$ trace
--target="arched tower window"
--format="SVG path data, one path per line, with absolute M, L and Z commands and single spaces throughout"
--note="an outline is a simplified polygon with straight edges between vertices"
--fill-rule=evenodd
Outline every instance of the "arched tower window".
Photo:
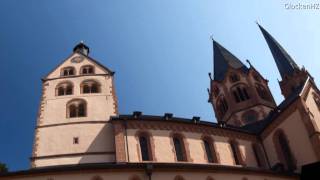
M 61 76 L 71 76 L 77 74 L 75 72 L 75 68 L 73 67 L 66 67 L 62 69 L 61 72 Z
M 56 87 L 56 94 L 55 92 L 56 96 L 72 95 L 73 93 L 73 86 L 71 82 L 63 82 L 59 84 Z
M 231 151 L 233 157 L 236 165 L 245 165 L 243 160 L 241 154 L 239 147 L 238 142 L 234 140 L 232 140 L 228 143 L 230 143 Z
M 82 82 L 80 86 L 81 86 L 81 93 L 86 94 L 95 93 L 99 93 L 100 91 L 100 84 L 97 82 L 93 80 L 87 80 L 83 82 Z
M 213 142 L 212 138 L 208 137 L 204 137 L 203 140 L 204 148 L 208 162 L 211 163 L 218 163 L 217 156 L 214 146 L 214 142 Z
M 240 79 L 240 77 L 236 74 L 231 74 L 230 77 L 230 81 L 234 83 L 235 82 L 239 81 Z
M 257 92 L 260 97 L 261 98 L 265 100 L 270 101 L 271 99 L 269 93 L 264 86 L 260 85 L 261 84 L 257 84 L 255 85 L 256 89 Z
M 292 171 L 296 169 L 296 166 L 295 159 L 291 150 L 286 136 L 283 131 L 284 130 L 278 130 L 274 133 L 274 137 L 273 137 L 277 152 L 278 153 L 278 157 L 282 163 L 284 163 L 285 166 L 287 170 Z
M 177 161 L 187 161 L 186 151 L 183 138 L 181 135 L 177 134 L 176 134 L 172 136 L 173 144 L 174 145 L 174 149 Z
M 250 100 L 250 97 L 247 91 L 247 87 L 245 85 L 241 84 L 235 86 L 231 89 L 233 90 L 231 90 L 235 100 L 237 103 L 248 100 L 249 98 Z
M 86 66 L 82 66 L 80 71 L 82 75 L 83 73 L 84 75 L 87 74 L 94 74 L 94 67 L 90 65 L 84 65 Z
M 142 161 L 152 161 L 153 159 L 150 138 L 150 134 L 146 132 L 139 132 L 137 135 L 139 143 L 140 150 L 141 156 Z
M 67 104 L 67 118 L 84 117 L 86 116 L 87 112 L 87 106 L 85 101 L 81 99 L 75 99 L 77 100 L 72 100 L 68 103 Z
M 222 117 L 224 116 L 228 109 L 228 104 L 225 98 L 223 97 L 225 96 L 220 96 L 218 99 L 216 104 L 217 104 L 216 108 L 219 116 Z

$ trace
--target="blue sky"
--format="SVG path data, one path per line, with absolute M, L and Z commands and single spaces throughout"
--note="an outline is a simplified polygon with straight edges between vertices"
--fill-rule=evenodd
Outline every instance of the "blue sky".
M 270 52 L 264 39 L 255 23 L 256 19 L 276 38 L 300 66 L 304 65 L 319 84 L 320 46 L 320 10 L 289 10 L 284 7 L 286 3 L 294 4 L 299 1 L 252 1 L 182 0 L 138 0 L 91 1 L 69 0 L 62 1 L 36 0 L 23 1 L 11 0 L 1 0 L 0 5 L 0 50 L 1 72 L 0 130 L 1 141 L 0 148 L 0 161 L 7 163 L 10 170 L 29 169 L 29 159 L 31 155 L 35 123 L 41 92 L 41 78 L 59 63 L 63 59 L 70 55 L 75 44 L 82 40 L 91 48 L 91 56 L 116 72 L 115 78 L 116 92 L 119 102 L 119 109 L 121 114 L 127 114 L 139 109 L 145 114 L 161 115 L 167 112 L 172 112 L 176 116 L 190 118 L 195 115 L 209 121 L 215 121 L 211 105 L 207 102 L 208 98 L 206 90 L 209 86 L 208 72 L 212 72 L 212 47 L 210 36 L 223 45 L 244 62 L 247 58 L 269 81 L 271 90 L 278 104 L 283 100 L 277 81 L 280 77 Z M 316 0 L 303 2 L 316 3 Z

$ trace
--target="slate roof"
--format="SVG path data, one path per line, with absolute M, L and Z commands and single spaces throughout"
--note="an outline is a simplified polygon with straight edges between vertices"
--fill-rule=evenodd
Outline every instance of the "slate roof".
M 298 65 L 295 62 L 291 57 L 279 43 L 265 30 L 262 26 L 258 24 L 258 26 L 260 29 L 266 41 L 273 56 L 277 66 L 281 75 L 282 79 L 284 79 L 285 75 L 292 75 L 295 69 L 299 69 Z
M 214 80 L 221 81 L 224 79 L 226 73 L 229 66 L 235 69 L 239 69 L 240 68 L 246 72 L 248 71 L 248 68 L 235 56 L 225 48 L 217 42 L 214 40 L 213 39 L 213 43 L 214 61 Z

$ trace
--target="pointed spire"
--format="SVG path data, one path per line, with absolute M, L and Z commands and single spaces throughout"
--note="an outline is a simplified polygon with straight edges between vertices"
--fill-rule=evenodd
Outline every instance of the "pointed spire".
M 257 23 L 257 24 L 261 31 L 270 49 L 275 61 L 282 78 L 283 80 L 286 75 L 292 75 L 295 70 L 299 70 L 299 68 L 298 66 L 290 56 L 278 42 L 265 30 L 262 26 Z
M 241 69 L 246 70 L 247 70 L 247 67 L 236 57 L 230 52 L 222 46 L 219 43 L 212 39 L 213 43 L 214 59 L 214 80 L 218 80 L 219 81 L 223 80 L 229 66 L 235 69 L 243 68 Z

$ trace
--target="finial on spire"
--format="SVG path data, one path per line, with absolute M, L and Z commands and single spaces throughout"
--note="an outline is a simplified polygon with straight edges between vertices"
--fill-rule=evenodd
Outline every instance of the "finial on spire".
M 252 65 L 249 59 L 246 59 L 246 61 L 250 66 L 251 68 Z

